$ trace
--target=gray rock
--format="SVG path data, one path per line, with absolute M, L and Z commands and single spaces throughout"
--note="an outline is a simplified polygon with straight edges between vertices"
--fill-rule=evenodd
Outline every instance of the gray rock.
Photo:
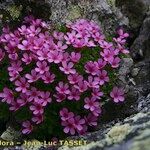
M 133 59 L 131 58 L 124 58 L 123 57 L 122 62 L 120 66 L 118 74 L 118 78 L 120 81 L 119 80 L 119 85 L 120 85 L 126 89 L 127 92 L 129 90 L 126 88 L 129 88 L 125 86 L 128 86 L 129 82 L 129 78 L 128 80 L 127 78 L 130 72 L 132 67 L 133 67 L 134 63 L 133 65 Z
M 139 102 L 137 109 L 138 107 L 138 111 L 141 112 L 145 113 L 146 112 L 150 112 L 150 93 L 146 98 L 143 96 L 138 99 L 138 104 Z
M 131 51 L 132 55 L 135 60 L 140 59 L 138 58 L 150 59 L 150 12 L 149 12 L 143 23 L 141 28 L 140 31 L 139 35 L 135 40 L 131 47 Z
M 138 74 L 134 77 L 135 84 L 136 82 L 136 87 L 139 91 L 141 94 L 146 95 L 150 92 L 150 60 L 144 60 L 146 61 L 142 61 L 134 65 L 133 69 L 136 68 L 138 68 L 139 72 L 138 70 Z
M 148 0 L 116 0 L 116 5 L 120 8 L 123 13 L 124 14 L 129 18 L 130 26 L 133 30 L 137 32 L 141 26 L 148 10 L 149 9 L 150 1 Z
M 94 20 L 98 23 L 101 24 L 103 31 L 108 34 L 110 33 L 112 34 L 119 25 L 128 25 L 128 19 L 123 16 L 122 13 L 115 7 L 113 10 L 106 0 L 92 0 L 94 1 L 88 0 L 84 1 L 84 0 L 79 1 L 75 0 L 65 1 L 67 0 L 46 0 L 45 3 L 51 7 L 51 13 L 50 20 L 55 24 L 60 24 L 80 18 L 86 18 Z
M 60 24 L 80 18 L 85 18 L 94 20 L 101 25 L 103 31 L 108 35 L 113 34 L 118 26 L 124 26 L 122 25 L 128 26 L 129 20 L 128 22 L 128 18 L 124 17 L 124 16 L 119 9 L 117 9 L 114 5 L 111 8 L 110 1 L 104 0 L 92 0 L 94 1 L 88 0 L 83 0 L 79 1 L 75 0 L 44 0 L 46 1 L 40 0 L 23 0 L 25 1 L 17 0 L 19 1 L 13 0 L 6 0 L 8 1 L 3 1 L 0 5 L 1 14 L 5 15 L 7 17 L 3 17 L 6 23 L 6 18 L 8 18 L 7 22 L 13 21 L 24 16 L 30 12 L 34 15 L 49 20 L 56 25 L 60 25 Z

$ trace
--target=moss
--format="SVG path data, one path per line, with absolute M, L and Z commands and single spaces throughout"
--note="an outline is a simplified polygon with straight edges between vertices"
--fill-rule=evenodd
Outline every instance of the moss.
M 14 20 L 18 18 L 19 18 L 20 15 L 22 10 L 22 6 L 21 5 L 19 6 L 13 5 L 9 7 L 8 6 L 7 11 L 8 11 L 10 15 L 13 19 Z
M 82 16 L 83 18 L 82 13 L 82 11 L 80 7 L 76 5 L 73 5 L 69 8 L 68 13 L 67 20 L 71 20 L 70 21 L 80 18 Z
M 116 2 L 116 0 L 107 0 L 107 1 L 109 5 L 114 7 Z

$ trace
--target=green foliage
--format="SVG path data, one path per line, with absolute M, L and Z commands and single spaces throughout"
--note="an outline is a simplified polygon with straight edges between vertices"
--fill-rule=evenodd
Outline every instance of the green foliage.
M 91 48 L 83 48 L 81 51 L 80 49 L 82 56 L 79 62 L 75 67 L 77 70 L 78 71 L 83 75 L 85 74 L 84 67 L 85 63 L 89 61 L 89 60 L 94 61 L 98 60 L 100 51 L 100 48 L 98 47 L 93 48 L 89 49 Z
M 0 103 L 0 119 L 7 120 L 8 120 L 9 116 L 9 110 L 8 105 L 4 103 Z

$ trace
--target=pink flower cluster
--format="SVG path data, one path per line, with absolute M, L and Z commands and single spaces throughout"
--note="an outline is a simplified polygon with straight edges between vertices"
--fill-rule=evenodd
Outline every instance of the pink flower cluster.
M 49 32 L 49 25 L 40 19 L 36 19 L 31 16 L 25 18 L 23 25 L 16 30 L 11 32 L 8 27 L 3 29 L 3 33 L 0 38 L 0 42 L 4 47 L 0 51 L 0 60 L 1 62 L 5 56 L 9 60 L 8 73 L 10 82 L 14 83 L 14 89 L 4 88 L 2 93 L 0 93 L 1 101 L 7 103 L 11 111 L 16 111 L 27 105 L 33 115 L 30 121 L 28 120 L 22 124 L 24 134 L 28 134 L 32 131 L 35 124 L 41 124 L 44 120 L 44 113 L 46 105 L 51 105 L 51 103 L 60 103 L 64 101 L 74 101 L 74 102 L 82 100 L 81 96 L 88 91 L 91 95 L 84 98 L 84 104 L 83 108 L 90 113 L 82 117 L 71 112 L 66 108 L 62 108 L 60 111 L 60 116 L 61 124 L 64 128 L 64 132 L 73 135 L 77 133 L 79 134 L 83 134 L 88 131 L 88 127 L 96 126 L 98 118 L 102 112 L 101 109 L 100 101 L 104 93 L 101 91 L 102 87 L 110 81 L 109 73 L 106 69 L 108 65 L 113 68 L 118 68 L 121 60 L 119 57 L 122 53 L 126 54 L 130 52 L 125 48 L 126 40 L 128 33 L 124 33 L 121 28 L 118 32 L 119 37 L 115 38 L 114 37 L 112 42 L 108 42 L 98 26 L 95 22 L 82 19 L 78 20 L 75 22 L 66 24 L 67 29 L 66 33 L 55 31 L 53 33 Z M 99 47 L 99 59 L 94 61 L 89 60 L 84 66 L 84 70 L 86 74 L 86 77 L 81 74 L 76 68 L 76 64 L 79 64 L 82 57 L 82 49 L 87 47 L 90 48 Z M 114 102 L 124 101 L 124 94 L 123 89 L 115 87 L 110 94 Z M 48 85 L 56 84 L 54 91 L 45 91 L 37 88 L 35 83 L 39 80 Z M 57 83 L 57 74 L 54 74 L 51 67 L 54 63 L 58 68 L 58 72 L 65 75 L 67 79 L 62 79 Z M 33 66 L 29 73 L 25 73 L 24 68 L 26 66 Z

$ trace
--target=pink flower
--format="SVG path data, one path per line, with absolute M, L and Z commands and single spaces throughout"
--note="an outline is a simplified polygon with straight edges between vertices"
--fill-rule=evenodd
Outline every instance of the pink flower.
M 40 115 L 44 113 L 44 110 L 42 105 L 40 104 L 42 103 L 39 103 L 35 102 L 37 103 L 32 103 L 34 104 L 30 106 L 30 110 L 32 111 L 34 115 Z
M 77 130 L 80 131 L 83 129 L 83 124 L 84 126 L 85 121 L 83 118 L 82 120 L 80 116 L 76 116 L 75 118 L 74 116 L 74 125 Z
M 67 36 L 66 34 L 64 37 L 66 41 L 66 45 L 67 43 L 69 45 L 74 43 L 75 39 L 80 37 L 79 34 L 78 35 L 76 31 L 72 31 L 71 33 L 67 32 Z
M 124 90 L 122 88 L 114 87 L 111 93 L 110 92 L 110 96 L 114 99 L 112 100 L 116 103 L 125 101 L 124 100 Z
M 83 135 L 87 133 L 88 128 L 87 125 L 84 124 L 82 125 L 83 129 L 79 131 L 78 129 L 77 131 L 79 135 Z
M 71 55 L 67 52 L 66 52 L 61 55 L 63 56 L 61 62 L 66 62 L 70 61 L 70 56 L 68 55 Z
M 99 106 L 99 102 L 96 101 L 96 98 L 92 98 L 94 97 L 90 98 L 86 97 L 84 101 L 85 101 L 85 103 L 84 108 L 87 109 L 89 109 L 92 113 L 95 109 L 96 108 Z
M 88 47 L 95 47 L 96 46 L 94 42 L 94 41 L 91 40 L 87 37 L 85 37 L 85 45 Z
M 35 18 L 31 15 L 28 16 L 24 18 L 24 23 L 29 23 L 30 24 Z
M 55 45 L 56 50 L 62 52 L 68 48 L 68 46 L 67 45 L 63 45 L 63 42 L 62 41 L 58 41 L 57 45 Z
M 26 63 L 26 65 L 30 64 L 32 62 L 32 58 L 29 54 L 25 53 L 23 55 L 22 61 Z
M 88 124 L 90 126 L 97 126 L 97 122 L 98 118 L 91 113 L 89 113 L 87 117 L 85 117 L 86 124 Z
M 9 33 L 10 31 L 10 29 L 8 25 L 4 27 L 3 26 L 3 30 L 2 28 L 3 33 Z
M 39 100 L 39 96 L 41 96 L 40 90 L 39 92 L 35 87 L 32 87 L 31 90 L 27 91 L 26 93 L 28 96 L 28 101 L 30 102 L 34 100 L 36 102 L 40 101 Z
M 66 95 L 65 94 L 57 93 L 58 94 L 54 94 L 54 98 L 55 97 L 57 102 L 61 102 L 65 100 L 66 99 Z
M 103 91 L 102 93 L 99 89 L 95 88 L 92 90 L 92 97 L 94 97 L 96 99 L 101 99 L 101 96 L 103 96 Z
M 48 92 L 40 92 L 40 98 L 41 96 L 40 101 L 40 103 L 43 105 L 41 106 L 46 106 L 49 102 L 50 104 L 52 100 L 50 96 L 50 92 L 46 91 Z
M 28 88 L 29 88 L 30 84 L 29 86 L 29 83 L 27 83 L 25 78 L 21 77 L 23 78 L 18 79 L 20 80 L 15 81 L 15 85 L 18 86 L 14 89 L 18 92 L 26 93 Z
M 18 103 L 14 101 L 10 104 L 9 110 L 11 111 L 15 111 L 14 112 L 20 109 L 21 105 Z
M 35 70 L 31 70 L 31 74 L 26 74 L 25 76 L 28 80 L 29 84 L 30 83 L 37 81 L 40 77 L 39 73 L 38 75 L 37 72 Z
M 109 49 L 114 45 L 111 43 L 109 43 L 105 41 L 100 41 L 102 42 L 99 42 L 101 48 L 105 49 Z
M 98 32 L 97 32 L 93 35 L 92 36 L 96 42 L 101 43 L 103 40 L 104 42 L 105 36 Z
M 101 71 L 99 71 L 98 76 L 99 80 L 99 84 L 102 85 L 104 85 L 105 82 L 109 82 L 109 77 L 107 75 L 107 71 L 103 70 Z
M 44 79 L 44 83 L 48 84 L 49 83 L 53 83 L 55 78 L 55 75 L 50 73 L 51 72 L 45 72 L 44 76 L 43 74 L 42 77 L 43 81 Z
M 98 68 L 97 63 L 90 61 L 86 63 L 84 67 L 85 67 L 86 71 L 85 69 L 86 73 L 88 73 L 94 75 L 96 75 L 98 71 Z
M 7 53 L 11 54 L 16 52 L 17 51 L 13 48 L 15 47 L 13 47 L 9 44 L 7 44 L 4 48 Z
M 38 27 L 41 25 L 42 21 L 41 19 L 32 19 L 32 22 L 33 26 Z
M 19 29 L 18 27 L 18 31 L 19 31 L 21 35 L 27 35 L 28 34 L 27 29 L 28 28 L 24 25 L 22 25 Z
M 25 106 L 28 102 L 28 96 L 26 94 L 22 93 L 21 93 L 19 98 L 17 99 L 17 103 L 21 106 Z
M 64 33 L 60 32 L 54 31 L 53 35 L 56 40 L 58 40 L 62 41 L 64 38 Z
M 0 49 L 0 61 L 2 61 L 2 60 L 5 56 L 5 52 L 2 51 L 2 49 Z
M 79 62 L 80 58 L 81 58 L 81 54 L 79 53 L 72 52 L 70 57 L 71 61 L 75 63 Z
M 40 24 L 42 28 L 43 27 L 44 29 L 48 29 L 49 27 L 49 25 L 44 21 L 43 20 Z
M 113 53 L 112 51 L 106 49 L 105 48 L 103 52 L 100 52 L 101 56 L 103 57 L 105 61 L 112 61 L 113 59 L 114 54 Z
M 39 114 L 40 115 L 37 115 L 31 118 L 33 119 L 31 119 L 34 123 L 38 124 L 42 123 L 44 119 L 43 115 Z
M 20 72 L 24 69 L 21 67 L 22 62 L 21 64 L 21 61 L 15 61 L 17 62 L 12 62 L 10 67 L 8 67 L 8 71 L 19 72 Z
M 69 112 L 67 108 L 63 108 L 60 112 L 61 120 L 63 121 L 67 121 L 69 119 L 74 117 L 74 113 L 70 112 Z
M 73 68 L 74 64 L 72 62 L 66 63 L 68 62 L 62 62 L 62 67 L 59 67 L 60 70 L 64 72 L 64 73 L 68 75 L 69 74 L 75 74 L 76 72 L 75 68 L 74 70 Z
M 124 32 L 121 28 L 120 30 L 119 28 L 118 33 L 121 38 L 125 38 L 129 37 L 129 34 L 128 33 L 124 33 Z
M 81 92 L 81 93 L 85 92 L 88 88 L 87 87 L 87 83 L 84 81 L 79 81 L 77 85 L 75 85 L 73 86 Z
M 73 47 L 77 48 L 81 48 L 85 46 L 85 40 L 83 39 L 75 39 L 75 41 L 73 45 Z
M 59 82 L 58 86 L 56 86 L 57 93 L 58 92 L 61 94 L 69 94 L 70 92 L 69 88 L 68 90 L 69 87 L 67 83 L 65 85 L 63 82 Z
M 99 69 L 102 69 L 106 66 L 107 62 L 102 59 L 98 59 L 98 60 L 97 64 Z
M 33 47 L 31 51 L 35 52 L 36 51 L 41 50 L 42 52 L 44 44 L 44 39 L 42 38 L 35 38 L 37 37 L 33 38 L 33 43 L 35 44 L 32 44 L 32 48 Z
M 44 49 L 42 50 L 44 51 L 40 50 L 37 51 L 38 59 L 39 60 L 41 61 L 49 59 L 48 58 L 48 52 L 49 54 L 48 50 Z
M 23 134 L 30 134 L 32 132 L 33 128 L 33 127 L 30 122 L 31 121 L 26 121 L 22 123 L 23 130 L 22 131 Z
M 62 53 L 57 51 L 52 51 L 48 53 L 48 60 L 51 64 L 53 62 L 57 64 L 61 62 L 63 57 Z
M 10 104 L 14 101 L 14 96 L 13 91 L 9 89 L 6 87 L 4 88 L 2 93 L 0 93 L 0 98 L 4 98 L 0 101 L 5 102 L 7 103 Z
M 88 23 L 89 25 L 89 31 L 90 31 L 94 34 L 98 32 L 101 32 L 100 26 L 93 21 L 92 21 Z
M 44 74 L 45 72 L 49 71 L 49 66 L 46 65 L 48 65 L 46 61 L 41 62 L 39 61 L 36 63 L 37 67 L 36 66 L 35 71 L 41 73 L 39 74 Z
M 68 76 L 69 83 L 71 84 L 75 84 L 79 82 L 81 80 L 82 82 L 83 78 L 83 77 L 77 73 L 73 74 L 72 74 Z
M 12 34 L 13 36 L 12 37 L 10 41 L 9 42 L 9 46 L 13 47 L 11 48 L 16 48 L 16 47 L 19 43 L 20 42 L 18 38 L 19 37 L 13 37 L 14 36 L 16 35 Z
M 109 49 L 111 54 L 112 54 L 113 58 L 114 57 L 119 55 L 119 49 L 117 48 L 113 48 L 113 47 Z M 111 59 L 110 60 L 111 62 Z
M 18 44 L 18 48 L 21 50 L 30 50 L 31 45 L 27 40 L 24 40 L 23 39 L 22 44 Z
M 36 35 L 40 33 L 41 29 L 39 28 L 37 28 L 33 25 L 31 25 L 27 30 L 30 36 L 34 37 Z
M 119 57 L 117 57 L 113 59 L 110 63 L 112 67 L 113 68 L 118 68 L 119 66 L 119 64 L 121 60 Z
M 92 76 L 88 76 L 88 81 L 86 81 L 88 87 L 91 88 L 99 88 L 99 79 L 95 77 L 94 79 Z
M 1 38 L 1 42 L 7 43 L 8 42 L 12 39 L 11 38 L 10 34 L 4 34 Z
M 15 71 L 10 71 L 9 74 L 10 77 L 9 80 L 12 81 L 16 80 L 19 76 L 19 72 L 17 72 L 14 70 Z
M 119 38 L 113 38 L 114 41 L 118 44 L 124 45 L 126 42 L 126 40 L 121 37 L 117 37 Z
M 118 48 L 120 52 L 124 54 L 128 54 L 129 52 L 129 50 L 122 46 L 123 45 L 118 44 Z
M 100 106 L 96 106 L 98 107 L 95 107 L 94 111 L 92 111 L 92 114 L 97 117 L 101 114 L 102 111 Z
M 80 100 L 80 94 L 79 90 L 78 90 L 75 88 L 73 86 L 69 94 L 68 99 L 70 100 L 74 100 L 75 98 L 76 101 Z
M 12 53 L 7 56 L 12 60 L 17 60 L 18 58 L 18 54 L 16 53 Z
M 63 130 L 66 134 L 70 132 L 71 135 L 74 135 L 75 133 L 74 119 L 75 118 L 71 118 L 66 121 L 62 121 L 61 125 L 62 124 L 63 127 L 64 125 L 64 130 Z

